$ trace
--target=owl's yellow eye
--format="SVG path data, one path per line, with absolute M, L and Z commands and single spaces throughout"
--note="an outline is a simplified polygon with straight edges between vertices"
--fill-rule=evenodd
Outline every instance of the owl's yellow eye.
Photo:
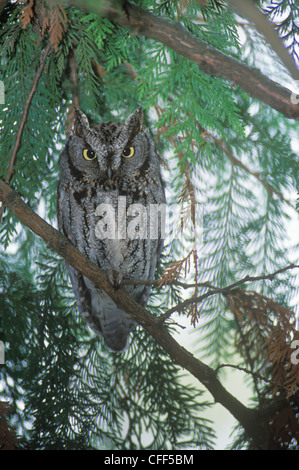
M 130 158 L 134 155 L 135 151 L 135 148 L 131 146 L 132 147 L 126 147 L 123 151 L 122 156 L 126 158 Z
M 84 159 L 88 161 L 93 160 L 96 156 L 95 152 L 93 150 L 85 148 L 84 150 L 83 148 L 83 155 Z

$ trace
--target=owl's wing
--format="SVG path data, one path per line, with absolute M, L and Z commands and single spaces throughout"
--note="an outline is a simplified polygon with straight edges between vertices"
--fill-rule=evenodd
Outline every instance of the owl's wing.
M 152 241 L 155 245 L 153 249 L 154 255 L 152 256 L 151 263 L 149 271 L 148 279 L 153 279 L 155 278 L 155 274 L 157 267 L 162 251 L 164 243 L 164 240 L 160 238 L 160 239 Z M 143 289 L 136 297 L 136 301 L 142 305 L 142 306 L 146 306 L 152 287 L 151 285 L 145 285 Z
M 113 351 L 121 351 L 125 349 L 128 343 L 128 337 L 130 332 L 135 328 L 136 324 L 124 312 L 119 309 L 106 293 L 92 286 L 89 280 L 71 266 L 67 265 L 68 270 L 72 284 L 76 299 L 77 306 L 83 318 L 91 329 L 97 334 L 103 337 L 107 346 Z
M 99 319 L 95 316 L 92 315 L 91 300 L 91 295 L 90 291 L 85 282 L 84 276 L 74 268 L 71 266 L 67 265 L 68 270 L 71 281 L 75 295 L 77 306 L 83 318 L 94 331 L 99 335 L 103 336 Z
M 67 265 L 67 267 L 75 295 L 77 306 L 80 313 L 90 328 L 97 334 L 103 337 L 108 347 L 113 351 L 121 351 L 127 346 L 129 333 L 135 328 L 136 324 L 122 311 L 118 308 L 112 300 L 105 292 L 95 288 L 91 281 L 70 265 Z M 77 243 L 76 235 L 74 232 L 74 223 L 72 228 L 69 220 L 71 220 L 68 211 L 68 204 L 64 204 L 64 195 L 63 191 L 58 185 L 57 198 L 57 212 L 59 229 L 76 247 Z
M 86 321 L 91 324 L 93 329 L 99 334 L 102 334 L 100 326 L 96 321 L 92 321 L 91 314 L 91 297 L 90 292 L 84 280 L 84 276 L 78 271 L 70 265 L 66 264 L 69 274 L 75 295 L 77 306 L 81 314 Z M 58 183 L 57 194 L 57 211 L 58 225 L 60 232 L 64 234 L 66 238 L 76 245 L 74 235 L 71 230 L 69 209 L 65 203 L 65 195 L 63 190 Z

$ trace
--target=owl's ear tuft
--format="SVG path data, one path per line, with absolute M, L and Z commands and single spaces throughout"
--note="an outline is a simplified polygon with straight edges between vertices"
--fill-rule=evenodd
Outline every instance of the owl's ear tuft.
M 134 111 L 129 117 L 126 122 L 125 127 L 126 125 L 127 133 L 129 134 L 128 141 L 134 138 L 137 133 L 142 129 L 143 119 L 143 112 L 142 107 L 140 107 Z
M 89 130 L 90 127 L 89 122 L 87 117 L 79 108 L 75 108 L 75 117 L 73 131 L 74 134 L 80 137 L 84 137 L 86 130 Z

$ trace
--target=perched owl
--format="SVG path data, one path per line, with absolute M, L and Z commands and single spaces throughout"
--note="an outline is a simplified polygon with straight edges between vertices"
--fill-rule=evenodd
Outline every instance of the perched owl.
M 60 174 L 57 192 L 57 209 L 59 230 L 87 257 L 105 271 L 114 288 L 120 287 L 123 278 L 132 279 L 153 279 L 162 247 L 161 217 L 165 201 L 164 187 L 161 176 L 159 158 L 155 152 L 149 133 L 143 126 L 143 113 L 140 107 L 129 117 L 125 123 L 107 122 L 91 125 L 83 112 L 77 109 L 74 128 L 60 157 L 59 166 Z M 121 351 L 127 346 L 129 334 L 137 326 L 124 311 L 120 310 L 105 292 L 94 287 L 92 282 L 72 267 L 68 266 L 70 276 L 79 310 L 90 328 L 103 337 L 107 346 L 113 351 Z M 138 285 L 125 285 L 126 289 L 136 301 L 143 305 L 147 302 L 150 292 L 150 286 Z

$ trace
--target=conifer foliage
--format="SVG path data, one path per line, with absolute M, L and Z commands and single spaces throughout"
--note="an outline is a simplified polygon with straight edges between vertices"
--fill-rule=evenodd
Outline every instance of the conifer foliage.
M 217 400 L 237 419 L 232 448 L 269 449 L 299 449 L 299 335 L 296 320 L 298 296 L 298 239 L 291 237 L 289 228 L 298 221 L 299 162 L 298 151 L 298 75 L 281 64 L 288 62 L 274 54 L 275 44 L 257 30 L 255 23 L 233 9 L 235 2 L 182 0 L 119 2 L 94 1 L 0 0 L 0 197 L 2 203 L 0 234 L 0 339 L 5 349 L 5 364 L 0 365 L 0 449 L 209 449 L 215 446 L 215 425 L 206 415 Z M 141 104 L 161 160 L 169 204 L 174 203 L 181 207 L 179 220 L 173 219 L 146 313 L 136 307 L 131 313 L 140 325 L 132 336 L 129 349 L 120 355 L 107 352 L 103 342 L 89 331 L 77 311 L 61 250 L 55 248 L 56 232 L 47 232 L 42 220 L 37 224 L 32 210 L 56 228 L 56 186 L 58 178 L 58 158 L 73 123 L 74 107 L 79 106 L 94 121 L 123 120 Z M 294 0 L 260 1 L 254 4 L 253 15 L 263 15 L 275 29 L 275 37 L 298 69 L 299 7 Z M 253 400 L 248 404 L 224 384 L 232 368 L 242 371 Z M 190 352 L 180 346 L 180 339 L 189 334 Z M 188 333 L 180 326 L 188 324 Z

